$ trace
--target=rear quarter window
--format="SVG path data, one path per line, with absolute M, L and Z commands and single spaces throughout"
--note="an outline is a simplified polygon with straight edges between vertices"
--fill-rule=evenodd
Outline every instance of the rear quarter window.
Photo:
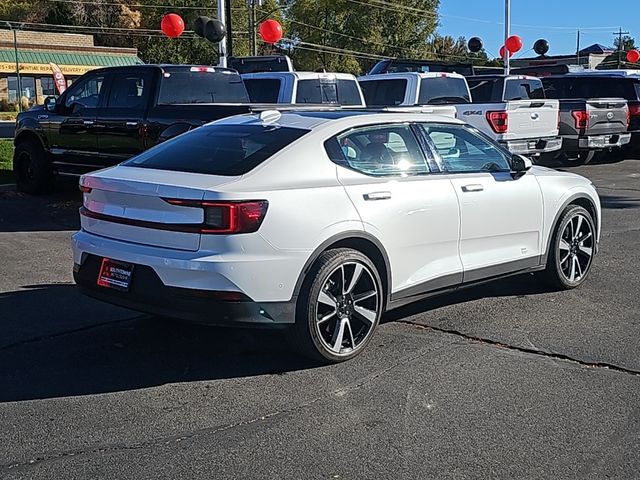
M 213 124 L 201 127 L 159 145 L 123 163 L 126 166 L 164 170 L 226 176 L 235 176 L 247 173 L 293 142 L 305 135 L 310 130 L 303 129 L 273 126 L 251 125 L 225 125 Z
M 245 79 L 244 82 L 251 102 L 258 103 L 278 103 L 281 81 L 278 79 L 266 79 Z
M 471 100 L 467 83 L 463 78 L 451 77 L 438 77 L 434 78 L 426 78 L 421 81 L 418 103 L 421 105 L 432 105 L 462 103 L 469 103 Z
M 360 86 L 363 92 L 367 106 L 397 106 L 404 102 L 407 83 L 407 79 L 391 79 L 389 80 L 373 80 L 360 82 Z

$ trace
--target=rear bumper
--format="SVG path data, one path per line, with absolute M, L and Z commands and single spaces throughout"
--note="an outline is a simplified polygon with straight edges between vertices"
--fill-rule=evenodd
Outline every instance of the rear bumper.
M 622 133 L 620 134 L 592 135 L 586 136 L 569 136 L 564 138 L 564 144 L 565 150 L 599 150 L 603 149 L 621 147 L 627 144 L 631 141 L 631 133 Z
M 563 141 L 562 137 L 546 137 L 544 138 L 540 138 L 524 139 L 503 141 L 499 142 L 512 153 L 515 154 L 530 155 L 546 153 L 556 151 L 561 149 Z
M 166 286 L 151 267 L 143 265 L 135 265 L 130 287 L 126 292 L 98 286 L 97 281 L 101 258 L 94 255 L 85 255 L 82 265 L 75 262 L 73 272 L 74 279 L 82 293 L 105 302 L 145 313 L 183 319 L 204 324 L 226 326 L 275 326 L 293 323 L 295 319 L 295 311 L 296 297 L 287 302 L 253 302 L 247 296 L 247 301 L 224 301 L 216 297 L 219 292 Z

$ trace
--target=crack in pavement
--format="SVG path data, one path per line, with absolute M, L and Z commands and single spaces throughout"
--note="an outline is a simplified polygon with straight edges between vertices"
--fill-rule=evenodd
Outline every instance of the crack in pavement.
M 402 320 L 396 320 L 395 323 L 408 325 L 423 329 L 456 336 L 466 340 L 491 346 L 534 355 L 557 360 L 561 360 L 577 364 L 588 368 L 605 369 L 627 374 L 634 376 L 640 376 L 640 371 L 623 367 L 613 364 L 605 362 L 588 362 L 568 355 L 546 351 L 534 348 L 530 348 L 506 344 L 499 341 L 467 334 L 454 329 L 447 329 L 439 327 Z
M 15 472 L 32 466 L 65 458 L 79 456 L 131 450 L 137 450 L 164 445 L 176 444 L 183 441 L 216 434 L 236 428 L 250 425 L 283 415 L 305 409 L 323 400 L 336 396 L 343 396 L 352 391 L 359 389 L 381 377 L 396 368 L 415 361 L 425 356 L 439 351 L 452 345 L 452 342 L 433 349 L 427 348 L 420 349 L 416 354 L 405 356 L 388 366 L 371 374 L 360 380 L 336 389 L 297 405 L 272 412 L 246 420 L 236 422 L 219 427 L 212 427 L 200 429 L 189 433 L 160 438 L 147 441 L 128 444 L 116 443 L 98 447 L 65 451 L 46 456 L 35 458 L 22 462 L 13 462 L 0 465 L 0 469 L 6 472 Z
M 110 325 L 114 325 L 145 318 L 147 315 L 136 315 L 136 316 L 115 320 L 111 320 L 95 324 L 85 326 L 70 330 L 63 331 L 37 337 L 28 338 L 17 342 L 4 345 L 0 345 L 0 352 L 13 348 L 29 344 L 52 339 L 81 332 L 99 328 Z

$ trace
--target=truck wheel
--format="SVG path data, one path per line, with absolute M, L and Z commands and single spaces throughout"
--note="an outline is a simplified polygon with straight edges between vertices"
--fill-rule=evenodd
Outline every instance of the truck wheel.
M 384 306 L 383 290 L 378 271 L 370 259 L 358 251 L 346 248 L 341 248 L 323 252 L 306 276 L 298 300 L 295 324 L 286 332 L 290 345 L 300 353 L 314 360 L 326 363 L 336 363 L 351 359 L 360 353 L 370 341 L 382 315 Z
M 591 162 L 596 154 L 596 150 L 582 150 L 584 151 L 572 152 L 566 152 L 564 155 L 564 159 L 568 164 L 573 165 L 585 165 Z
M 54 177 L 51 164 L 47 158 L 45 153 L 40 146 L 31 141 L 27 141 L 18 144 L 15 149 L 13 160 L 13 170 L 18 190 L 24 192 L 35 195 L 46 193 L 53 189 Z

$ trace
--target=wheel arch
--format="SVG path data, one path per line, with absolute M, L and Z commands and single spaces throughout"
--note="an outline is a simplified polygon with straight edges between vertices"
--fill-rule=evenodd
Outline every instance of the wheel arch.
M 23 130 L 16 135 L 13 142 L 16 147 L 21 143 L 30 142 L 34 143 L 45 151 L 46 151 L 45 145 L 43 140 L 40 135 L 30 130 Z
M 586 209 L 591 215 L 595 225 L 596 231 L 599 231 L 598 216 L 598 211 L 596 206 L 594 200 L 584 193 L 576 193 L 568 198 L 557 211 L 553 221 L 552 226 L 546 239 L 545 250 L 543 255 L 541 264 L 546 265 L 550 251 L 550 246 L 554 235 L 561 217 L 566 208 L 572 205 L 577 205 Z M 597 242 L 595 242 L 597 254 Z
M 382 282 L 386 300 L 385 305 L 388 301 L 391 290 L 391 268 L 389 259 L 386 251 L 379 240 L 374 236 L 362 231 L 355 231 L 351 232 L 345 232 L 331 237 L 322 243 L 310 256 L 304 266 L 295 285 L 294 295 L 298 297 L 307 274 L 313 265 L 322 253 L 337 248 L 350 248 L 358 251 L 364 254 L 373 262 L 377 269 Z

